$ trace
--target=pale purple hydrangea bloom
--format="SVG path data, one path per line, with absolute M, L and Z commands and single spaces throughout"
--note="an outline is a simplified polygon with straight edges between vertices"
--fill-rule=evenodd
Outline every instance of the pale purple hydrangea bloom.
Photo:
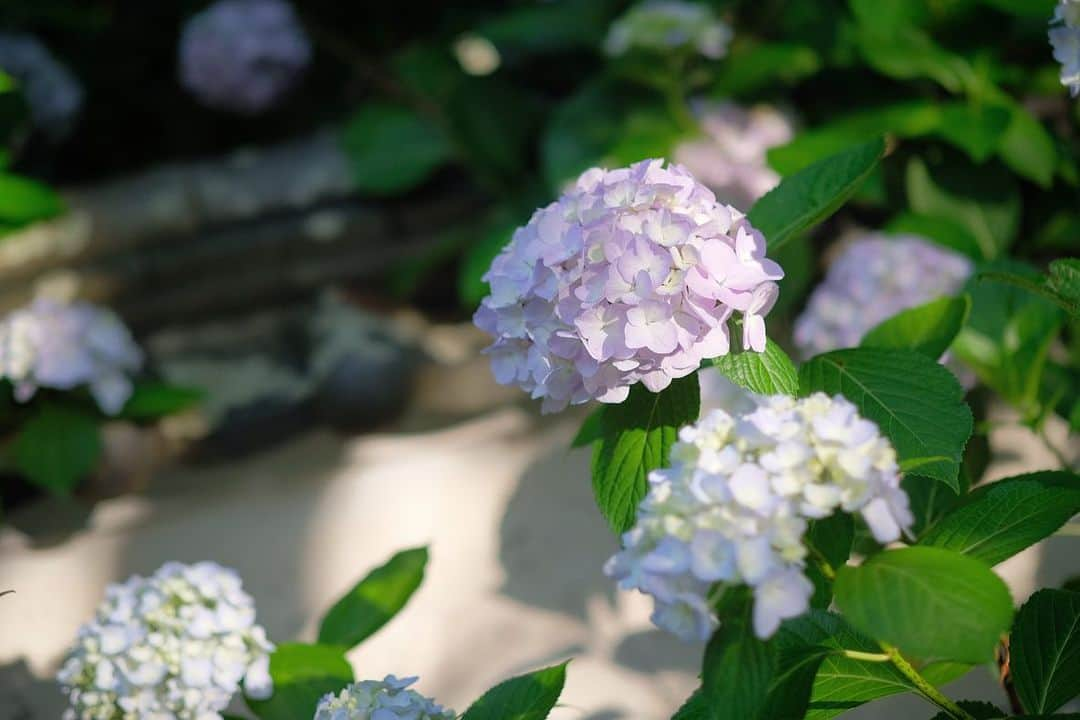
M 1060 77 L 1063 85 L 1069 88 L 1072 97 L 1080 96 L 1080 0 L 1060 0 L 1056 8 L 1049 32 L 1049 37 L 1053 50 L 1053 56 L 1062 66 Z
M 57 677 L 70 704 L 62 720 L 114 720 L 118 718 L 171 718 L 175 720 L 218 720 L 242 684 L 248 696 L 263 700 L 273 694 L 268 661 L 274 647 L 267 639 L 264 629 L 255 623 L 256 610 L 237 573 L 210 561 L 187 565 L 170 561 L 148 578 L 135 575 L 122 584 L 109 585 L 92 621 L 81 627 Z
M 719 59 L 725 55 L 733 33 L 726 24 L 716 17 L 711 8 L 703 4 L 676 0 L 652 0 L 633 7 L 612 24 L 605 42 L 605 51 L 612 56 L 622 55 L 634 48 L 660 52 L 690 50 L 710 59 Z
M 6 32 L 0 32 L 0 69 L 16 80 L 28 106 L 33 125 L 54 139 L 61 139 L 70 132 L 82 107 L 84 93 L 81 85 L 73 73 L 56 59 L 36 37 L 26 34 Z
M 68 304 L 41 297 L 26 307 L 13 311 L 0 321 L 0 377 L 12 382 L 16 401 L 28 402 L 40 388 L 69 390 L 86 385 L 103 412 L 111 415 L 120 412 L 132 392 L 130 376 L 141 367 L 143 355 L 121 320 L 110 311 L 82 302 Z
M 296 82 L 311 60 L 312 47 L 291 5 L 283 0 L 220 0 L 213 5 L 192 17 L 183 30 L 179 48 L 180 76 L 184 85 L 206 105 L 236 112 L 253 114 L 265 110 L 277 102 Z
M 635 526 L 622 536 L 623 549 L 609 560 L 604 569 L 624 589 L 635 589 L 654 597 L 653 623 L 685 640 L 705 642 L 718 624 L 709 600 L 717 588 L 745 584 L 753 590 L 753 627 L 757 637 L 770 637 L 784 620 L 807 612 L 814 587 L 804 573 L 808 549 L 803 540 L 810 520 L 826 518 L 837 512 L 860 513 L 878 543 L 895 542 L 913 521 L 900 478 L 894 450 L 873 423 L 861 417 L 854 405 L 842 397 L 816 393 L 805 399 L 740 393 L 737 410 L 712 409 L 696 424 L 683 428 L 670 453 L 671 467 L 650 473 L 650 491 L 639 507 Z
M 729 353 L 728 320 L 737 312 L 743 320 L 742 347 L 762 352 L 766 341 L 764 318 L 776 301 L 782 268 L 765 257 L 765 240 L 737 209 L 722 204 L 682 166 L 649 160 L 618 170 L 589 169 L 560 200 L 536 211 L 528 224 L 518 230 L 484 277 L 492 289 L 473 318 L 478 326 L 496 339 L 488 349 L 497 382 L 517 385 L 543 401 L 542 411 L 552 412 L 593 399 L 608 403 L 620 403 L 639 380 L 654 393 L 696 370 L 702 360 Z
M 318 704 L 313 720 L 452 720 L 456 717 L 453 711 L 445 708 L 409 688 L 419 678 L 413 677 L 399 679 L 389 674 L 383 681 L 363 681 L 351 684 L 337 694 L 331 693 L 323 697 Z
M 674 151 L 674 159 L 685 166 L 700 181 L 714 191 L 720 201 L 739 207 L 747 208 L 779 183 L 781 177 L 768 164 L 767 153 L 770 148 L 786 144 L 794 138 L 794 125 L 789 116 L 772 106 L 760 105 L 747 108 L 734 103 L 705 101 L 695 104 L 695 111 L 705 136 L 681 142 Z
M 897 313 L 960 290 L 973 270 L 972 262 L 965 257 L 916 236 L 870 233 L 859 236 L 843 245 L 830 266 L 823 282 L 814 290 L 805 309 L 795 323 L 794 342 L 805 358 L 835 349 L 858 346 L 867 331 Z

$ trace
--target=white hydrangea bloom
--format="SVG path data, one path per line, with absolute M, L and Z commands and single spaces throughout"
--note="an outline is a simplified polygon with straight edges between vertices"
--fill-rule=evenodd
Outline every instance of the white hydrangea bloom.
M 681 142 L 675 149 L 673 157 L 703 183 L 715 192 L 719 201 L 738 207 L 747 208 L 779 183 L 781 177 L 768 164 L 767 153 L 770 148 L 786 144 L 794 138 L 794 124 L 789 116 L 775 107 L 764 105 L 744 107 L 733 102 L 695 102 L 695 111 L 705 136 Z
M 612 56 L 622 55 L 634 48 L 652 51 L 671 51 L 689 49 L 711 59 L 718 59 L 725 55 L 733 33 L 726 24 L 716 17 L 709 6 L 698 3 L 675 0 L 654 0 L 636 5 L 612 24 L 605 42 L 605 51 Z
M 128 330 L 117 316 L 108 310 L 81 302 L 67 304 L 41 297 L 26 307 L 13 311 L 0 321 L 0 376 L 12 382 L 16 401 L 29 401 L 40 387 L 67 391 L 86 384 L 104 414 L 115 414 L 121 410 L 133 391 L 129 375 L 141 368 L 143 356 Z
M 57 677 L 70 703 L 63 720 L 145 720 L 153 718 L 180 720 L 218 720 L 242 682 L 251 697 L 266 698 L 273 692 L 269 672 L 269 655 L 273 648 L 261 626 L 255 624 L 254 600 L 244 591 L 238 574 L 211 561 L 188 565 L 169 562 L 148 578 L 134 576 L 124 583 L 109 586 L 93 620 L 83 626 Z
M 753 627 L 759 638 L 773 635 L 782 620 L 805 613 L 814 587 L 803 571 L 808 550 L 803 539 L 809 522 L 839 512 L 860 513 L 877 541 L 885 543 L 897 540 L 913 520 L 901 483 L 894 450 L 875 424 L 861 417 L 854 405 L 842 397 L 818 393 L 806 398 L 747 396 L 753 400 L 752 409 L 733 414 L 717 408 L 709 412 L 696 424 L 683 428 L 670 454 L 672 467 L 651 472 L 649 493 L 639 507 L 636 525 L 622 537 L 623 549 L 609 560 L 604 571 L 626 589 L 636 589 L 654 597 L 653 623 L 689 641 L 705 641 L 718 624 L 708 600 L 715 585 L 749 585 L 754 592 Z
M 323 697 L 319 703 L 313 720 L 454 720 L 455 713 L 414 691 L 407 688 L 419 678 L 413 677 L 399 679 L 389 674 L 383 681 L 363 681 L 351 684 L 337 694 L 331 693 Z
M 722 204 L 683 167 L 651 159 L 618 170 L 589 169 L 560 200 L 536 211 L 526 226 L 519 228 L 484 277 L 492 288 L 474 317 L 476 324 L 496 339 L 488 349 L 497 382 L 518 385 L 543 401 L 542 411 L 551 412 L 591 400 L 620 403 L 639 380 L 655 393 L 696 370 L 702 360 L 730 352 L 728 321 L 737 312 L 743 319 L 742 347 L 763 352 L 766 342 L 765 317 L 775 303 L 783 270 L 765 256 L 765 239 L 736 208 Z
M 1072 97 L 1080 96 L 1080 0 L 1060 0 L 1056 8 L 1049 32 L 1049 37 L 1053 50 L 1053 56 L 1062 66 L 1060 77 L 1062 84 L 1069 88 Z
M 794 341 L 804 358 L 835 349 L 857 346 L 867 331 L 899 312 L 958 291 L 973 271 L 973 265 L 969 259 L 914 235 L 889 236 L 878 233 L 867 233 L 845 242 L 831 264 L 824 280 L 813 292 L 804 311 L 795 322 Z

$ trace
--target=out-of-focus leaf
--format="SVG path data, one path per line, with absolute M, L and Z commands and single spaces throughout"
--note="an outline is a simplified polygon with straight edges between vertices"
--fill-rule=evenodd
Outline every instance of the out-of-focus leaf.
M 1009 123 L 999 143 L 998 152 L 1004 163 L 1020 175 L 1036 183 L 1045 189 L 1050 187 L 1058 164 L 1059 152 L 1053 137 L 1042 124 L 1021 105 L 1009 100 L 1006 106 L 1010 114 Z
M 152 420 L 183 411 L 196 405 L 204 398 L 205 393 L 197 388 L 186 387 L 157 382 L 137 382 L 130 397 L 120 413 L 120 417 L 135 420 Z
M 904 212 L 896 216 L 886 224 L 885 230 L 890 233 L 909 233 L 927 238 L 942 246 L 953 250 L 974 260 L 985 259 L 980 245 L 970 230 L 964 225 L 952 219 L 908 212 Z
M 456 90 L 445 109 L 457 144 L 465 151 L 467 164 L 485 173 L 489 181 L 511 182 L 518 180 L 527 168 L 530 149 L 534 135 L 544 122 L 545 107 L 532 93 L 493 77 L 467 78 Z M 507 190 L 501 186 L 490 188 L 494 191 Z
M 64 495 L 71 492 L 82 478 L 94 468 L 103 449 L 97 418 L 82 410 L 44 401 L 17 434 L 10 451 L 16 468 L 34 484 L 56 494 Z
M 475 308 L 489 292 L 488 283 L 482 279 L 489 270 L 494 259 L 509 242 L 521 219 L 516 217 L 512 211 L 508 209 L 494 214 L 482 227 L 479 236 L 467 247 L 461 262 L 458 280 L 459 297 L 466 308 Z
M 587 48 L 599 48 L 622 4 L 617 0 L 561 0 L 560 2 L 523 5 L 502 12 L 477 27 L 475 32 L 492 42 L 502 54 L 511 58 Z
M 629 106 L 616 83 L 606 78 L 587 83 L 573 96 L 559 105 L 552 115 L 542 141 L 542 158 L 545 177 L 550 187 L 557 192 L 568 182 L 574 179 L 582 172 L 600 162 L 617 140 L 622 126 L 622 118 Z
M 602 417 L 605 405 L 600 403 L 585 419 L 571 443 L 571 447 L 578 448 L 587 446 L 600 439 L 603 431 L 602 426 Z
M 344 129 L 343 139 L 344 147 L 353 167 L 353 174 L 357 187 L 364 192 L 381 195 L 393 195 L 411 190 L 429 177 L 437 168 L 450 160 L 453 154 L 452 147 L 441 128 L 408 108 L 380 103 L 373 103 L 364 106 L 354 114 Z
M 816 73 L 822 66 L 821 59 L 815 50 L 807 46 L 793 44 L 740 42 L 736 40 L 720 66 L 712 87 L 712 94 L 719 98 L 741 97 L 765 88 L 774 88 L 778 82 L 791 84 Z
M 915 350 L 935 360 L 940 358 L 963 326 L 970 310 L 971 300 L 965 295 L 957 297 L 944 297 L 904 311 L 887 319 L 867 332 L 861 342 L 861 346 Z
M 62 201 L 48 186 L 28 178 L 0 171 L 0 223 L 9 228 L 13 228 L 53 217 L 61 213 L 64 208 Z

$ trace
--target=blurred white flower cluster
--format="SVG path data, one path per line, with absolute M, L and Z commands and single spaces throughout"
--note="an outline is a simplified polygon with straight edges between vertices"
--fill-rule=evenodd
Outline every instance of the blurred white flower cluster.
M 29 401 L 40 387 L 67 391 L 86 384 L 104 414 L 115 414 L 121 410 L 133 391 L 129 375 L 140 369 L 143 359 L 142 353 L 119 318 L 108 310 L 84 302 L 66 303 L 41 297 L 25 307 L 11 312 L 0 321 L 0 376 L 12 382 L 16 401 Z
M 623 549 L 608 561 L 604 571 L 626 589 L 637 589 L 654 597 L 653 623 L 688 641 L 705 641 L 717 624 L 709 598 L 714 586 L 747 585 L 753 589 L 753 628 L 758 637 L 772 636 L 782 620 L 806 612 L 814 587 L 803 571 L 808 551 L 804 538 L 810 520 L 825 518 L 836 512 L 860 513 L 879 543 L 895 541 L 912 521 L 907 496 L 901 488 L 894 450 L 873 423 L 861 417 L 854 405 L 842 397 L 817 393 L 805 399 L 753 396 L 754 408 L 734 415 L 716 408 L 694 425 L 683 428 L 670 454 L 672 467 L 651 472 L 649 493 L 639 507 L 636 525 L 622 537 Z
M 703 359 L 729 353 L 728 319 L 736 312 L 743 316 L 743 347 L 763 351 L 766 341 L 764 318 L 776 301 L 782 268 L 765 257 L 765 240 L 737 209 L 722 204 L 684 168 L 652 159 L 618 170 L 589 169 L 560 200 L 536 211 L 527 225 L 517 230 L 484 277 L 492 288 L 475 315 L 476 325 L 496 338 L 488 350 L 497 382 L 518 385 L 543 401 L 543 411 L 550 412 L 593 399 L 608 403 L 620 403 L 639 380 L 655 393 L 696 370 Z
M 174 718 L 178 720 L 220 720 L 220 715 L 242 684 L 251 697 L 266 698 L 273 692 L 267 663 L 273 647 L 261 626 L 255 624 L 255 609 L 252 598 L 244 592 L 237 573 L 210 561 L 191 565 L 169 562 L 148 578 L 134 576 L 124 583 L 109 586 L 93 620 L 80 628 L 75 646 L 70 651 L 57 677 L 71 703 L 63 720 L 145 720 L 149 718 Z
M 416 677 L 399 679 L 389 674 L 383 681 L 364 681 L 351 684 L 336 695 L 332 693 L 324 696 L 318 706 L 313 720 L 453 720 L 455 714 L 416 692 L 407 688 L 416 681 Z
M 857 346 L 867 331 L 899 312 L 958 291 L 965 283 L 974 268 L 969 259 L 916 236 L 870 233 L 857 237 L 841 246 L 822 283 L 814 290 L 804 310 L 795 323 L 794 341 L 804 358 L 835 349 Z
M 0 32 L 0 69 L 16 80 L 28 106 L 33 125 L 55 140 L 61 139 L 70 132 L 82 106 L 84 93 L 81 85 L 73 73 L 56 59 L 44 45 L 34 36 L 18 33 Z
M 634 48 L 655 51 L 690 50 L 710 59 L 718 59 L 725 55 L 732 36 L 732 30 L 715 15 L 709 7 L 699 3 L 674 0 L 654 0 L 642 3 L 631 9 L 612 24 L 605 42 L 605 51 L 612 56 L 622 55 Z
M 679 143 L 674 152 L 674 158 L 717 194 L 718 201 L 746 209 L 780 182 L 780 176 L 768 165 L 767 152 L 770 148 L 786 144 L 794 138 L 794 124 L 786 114 L 769 105 L 759 105 L 747 108 L 731 102 L 705 102 L 695 103 L 695 113 L 706 135 Z
M 1049 32 L 1049 37 L 1053 50 L 1053 56 L 1062 66 L 1060 77 L 1063 85 L 1069 88 L 1072 97 L 1080 96 L 1080 0 L 1060 0 L 1056 8 Z
M 268 109 L 292 88 L 311 60 L 312 47 L 291 5 L 284 0 L 220 0 L 190 19 L 183 30 L 179 48 L 180 76 L 184 85 L 206 105 L 230 111 L 253 114 Z

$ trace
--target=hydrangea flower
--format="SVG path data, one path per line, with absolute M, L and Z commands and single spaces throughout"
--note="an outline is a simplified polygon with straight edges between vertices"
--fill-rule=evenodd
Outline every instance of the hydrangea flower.
M 840 348 L 857 346 L 867 331 L 897 313 L 959 290 L 973 270 L 971 260 L 914 235 L 887 236 L 876 232 L 857 237 L 842 246 L 829 268 L 825 279 L 813 292 L 804 311 L 795 322 L 794 341 L 804 357 Z
M 653 51 L 691 50 L 711 59 L 724 57 L 733 32 L 727 25 L 716 17 L 711 9 L 703 4 L 673 0 L 654 0 L 636 5 L 612 24 L 605 42 L 605 51 L 612 56 L 622 55 L 635 48 Z
M 268 658 L 273 649 L 262 627 L 255 624 L 255 609 L 252 598 L 244 592 L 238 574 L 211 561 L 188 565 L 170 561 L 148 578 L 134 576 L 122 584 L 109 585 L 93 620 L 83 626 L 57 677 L 70 703 L 63 720 L 142 720 L 148 718 L 173 718 L 177 720 L 218 720 L 242 682 L 248 695 L 263 699 L 272 693 Z
M 1062 66 L 1060 77 L 1062 84 L 1069 88 L 1072 97 L 1080 96 L 1080 0 L 1060 0 L 1056 8 L 1049 32 L 1049 37 L 1053 50 L 1053 56 Z
M 220 0 L 190 19 L 183 30 L 179 48 L 180 76 L 184 85 L 203 102 L 209 106 L 236 112 L 254 114 L 269 108 L 293 86 L 309 63 L 312 55 L 311 45 L 291 5 L 283 0 Z
M 636 526 L 622 536 L 623 549 L 608 561 L 604 571 L 626 589 L 637 589 L 654 597 L 653 623 L 688 641 L 705 641 L 718 623 L 708 601 L 714 586 L 748 585 L 753 591 L 753 627 L 757 637 L 771 637 L 783 620 L 806 612 L 814 587 L 803 570 L 808 551 L 804 538 L 810 520 L 825 518 L 836 512 L 860 513 L 879 543 L 896 541 L 913 520 L 900 481 L 894 450 L 873 423 L 861 417 L 854 405 L 842 397 L 817 393 L 805 399 L 753 396 L 753 408 L 733 413 L 714 408 L 697 423 L 682 429 L 670 453 L 671 467 L 650 473 L 650 490 L 638 509 Z
M 409 688 L 418 678 L 414 677 L 399 679 L 389 674 L 383 681 L 364 681 L 351 684 L 337 694 L 330 693 L 323 697 L 317 707 L 314 720 L 454 720 L 455 714 Z
M 32 124 L 54 139 L 60 139 L 69 133 L 82 107 L 84 93 L 81 85 L 73 73 L 56 59 L 44 45 L 34 36 L 18 33 L 0 32 L 0 69 L 17 81 L 29 108 Z
M 144 357 L 121 320 L 110 311 L 82 302 L 67 304 L 40 297 L 26 307 L 13 311 L 0 322 L 0 376 L 12 382 L 16 401 L 25 402 L 31 399 L 39 387 L 67 390 L 86 384 L 104 414 L 115 414 L 121 410 L 133 391 L 129 375 L 140 368 Z
M 788 143 L 794 136 L 794 125 L 786 114 L 771 106 L 759 105 L 747 108 L 731 102 L 710 102 L 695 103 L 695 111 L 705 136 L 681 142 L 674 151 L 674 159 L 682 164 L 704 184 L 714 191 L 720 201 L 739 207 L 748 207 L 779 183 L 780 177 L 767 163 L 767 152 L 770 148 Z
M 484 277 L 492 289 L 474 316 L 477 325 L 496 339 L 488 349 L 497 382 L 517 385 L 543 401 L 543 412 L 552 412 L 593 399 L 608 403 L 620 403 L 639 380 L 655 393 L 696 370 L 703 359 L 729 353 L 728 321 L 736 312 L 742 316 L 742 344 L 746 349 L 764 350 L 766 339 L 764 318 L 776 301 L 782 268 L 765 257 L 765 240 L 736 208 L 722 204 L 683 167 L 651 159 L 617 170 L 590 169 L 557 201 L 536 211 L 526 226 L 518 229 Z

